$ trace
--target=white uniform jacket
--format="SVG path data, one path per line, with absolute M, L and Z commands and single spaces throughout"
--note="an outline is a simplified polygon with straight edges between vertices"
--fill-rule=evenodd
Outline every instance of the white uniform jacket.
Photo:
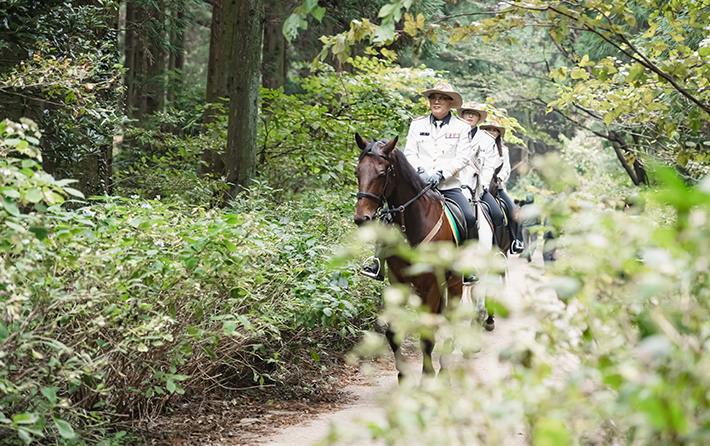
M 499 179 L 501 180 L 501 184 L 504 189 L 507 181 L 509 179 L 511 171 L 511 167 L 510 163 L 509 152 L 507 146 L 503 145 L 502 148 L 503 167 L 502 168 L 498 175 Z
M 499 154 L 498 149 L 495 143 L 495 139 L 489 133 L 484 130 L 479 130 L 476 136 L 482 133 L 488 136 L 484 141 L 492 141 L 492 144 L 481 144 L 478 159 L 480 166 L 481 164 L 482 174 L 481 179 L 483 187 L 488 188 L 496 168 L 504 163 L 503 156 Z M 505 169 L 501 168 L 501 173 Z
M 469 164 L 473 156 L 472 146 L 468 136 L 470 125 L 456 116 L 450 115 L 447 123 L 439 127 L 435 125 L 431 115 L 426 115 L 412 121 L 408 134 L 404 153 L 408 160 L 414 168 L 423 167 L 428 175 L 432 175 L 437 171 L 441 170 L 445 178 L 442 183 L 438 185 L 438 189 L 443 190 L 460 187 L 462 182 L 460 173 L 465 166 Z
M 490 135 L 488 134 L 481 138 L 482 131 L 475 127 L 474 137 L 471 137 L 471 129 L 469 132 L 469 138 L 471 142 L 473 154 L 472 155 L 471 162 L 461 171 L 460 176 L 462 184 L 466 185 L 474 189 L 476 189 L 478 185 L 478 179 L 481 175 L 481 169 L 478 158 L 478 154 L 481 144 L 487 144 L 484 138 L 490 138 Z

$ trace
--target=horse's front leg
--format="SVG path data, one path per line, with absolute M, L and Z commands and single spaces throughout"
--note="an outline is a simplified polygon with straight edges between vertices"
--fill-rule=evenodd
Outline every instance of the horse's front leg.
M 401 352 L 401 346 L 396 342 L 395 337 L 395 333 L 391 329 L 389 325 L 387 325 L 385 335 L 388 342 L 394 354 L 396 367 L 398 371 L 398 381 L 401 382 L 404 377 L 405 360 L 404 359 Z
M 437 282 L 436 276 L 432 275 L 426 275 L 420 283 L 418 287 L 422 301 L 429 309 L 431 313 L 437 314 L 441 312 L 442 299 L 441 290 Z M 436 374 L 433 364 L 432 354 L 434 349 L 435 341 L 435 331 L 433 329 L 428 337 L 426 333 L 421 333 L 421 346 L 423 357 L 423 374 L 428 375 L 432 375 Z

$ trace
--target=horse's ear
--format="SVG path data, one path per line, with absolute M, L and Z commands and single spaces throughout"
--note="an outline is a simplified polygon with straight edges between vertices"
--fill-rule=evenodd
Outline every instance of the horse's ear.
M 398 141 L 398 136 L 395 137 L 395 138 L 384 145 L 382 149 L 382 153 L 389 156 L 396 147 L 396 145 Z
M 363 150 L 367 147 L 368 143 L 368 141 L 364 139 L 357 133 L 356 133 L 355 137 L 358 147 L 362 150 Z

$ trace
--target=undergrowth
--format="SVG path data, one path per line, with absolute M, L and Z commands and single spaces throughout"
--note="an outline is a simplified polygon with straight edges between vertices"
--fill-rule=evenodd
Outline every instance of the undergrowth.
M 5 158 L 2 190 L 4 200 L 0 215 L 0 372 L 0 437 L 12 442 L 52 441 L 58 444 L 108 444 L 126 435 L 124 431 L 113 432 L 115 422 L 158 414 L 167 407 L 210 393 L 238 394 L 242 389 L 273 385 L 292 398 L 318 392 L 323 383 L 315 377 L 329 362 L 328 352 L 349 348 L 359 337 L 362 329 L 372 328 L 379 301 L 372 284 L 357 281 L 348 267 L 326 267 L 333 248 L 351 232 L 351 198 L 342 194 L 305 194 L 287 203 L 277 204 L 272 189 L 258 184 L 222 210 L 133 198 L 99 198 L 73 212 L 60 207 L 71 188 L 43 173 L 35 161 Z M 7 138 L 9 149 L 27 148 L 27 138 Z

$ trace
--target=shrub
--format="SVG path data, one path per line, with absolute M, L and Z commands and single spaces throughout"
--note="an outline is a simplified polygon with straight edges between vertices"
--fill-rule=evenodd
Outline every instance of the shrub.
M 152 200 L 99 197 L 75 211 L 64 211 L 59 205 L 70 188 L 43 173 L 34 160 L 4 158 L 2 169 L 13 173 L 3 174 L 2 251 L 0 270 L 0 437 L 12 432 L 26 443 L 41 437 L 70 444 L 122 438 L 126 432 L 110 432 L 120 415 L 140 416 L 159 413 L 164 407 L 204 393 L 273 383 L 296 395 L 316 391 L 322 384 L 316 379 L 303 379 L 327 359 L 326 350 L 351 346 L 363 327 L 371 327 L 379 300 L 371 298 L 373 284 L 357 282 L 347 266 L 331 269 L 325 266 L 334 246 L 351 232 L 349 198 L 339 194 L 306 194 L 299 200 L 280 204 L 274 199 L 275 191 L 259 185 L 241 195 L 230 209 L 216 210 Z M 4 143 L 28 152 L 35 136 L 4 139 Z

